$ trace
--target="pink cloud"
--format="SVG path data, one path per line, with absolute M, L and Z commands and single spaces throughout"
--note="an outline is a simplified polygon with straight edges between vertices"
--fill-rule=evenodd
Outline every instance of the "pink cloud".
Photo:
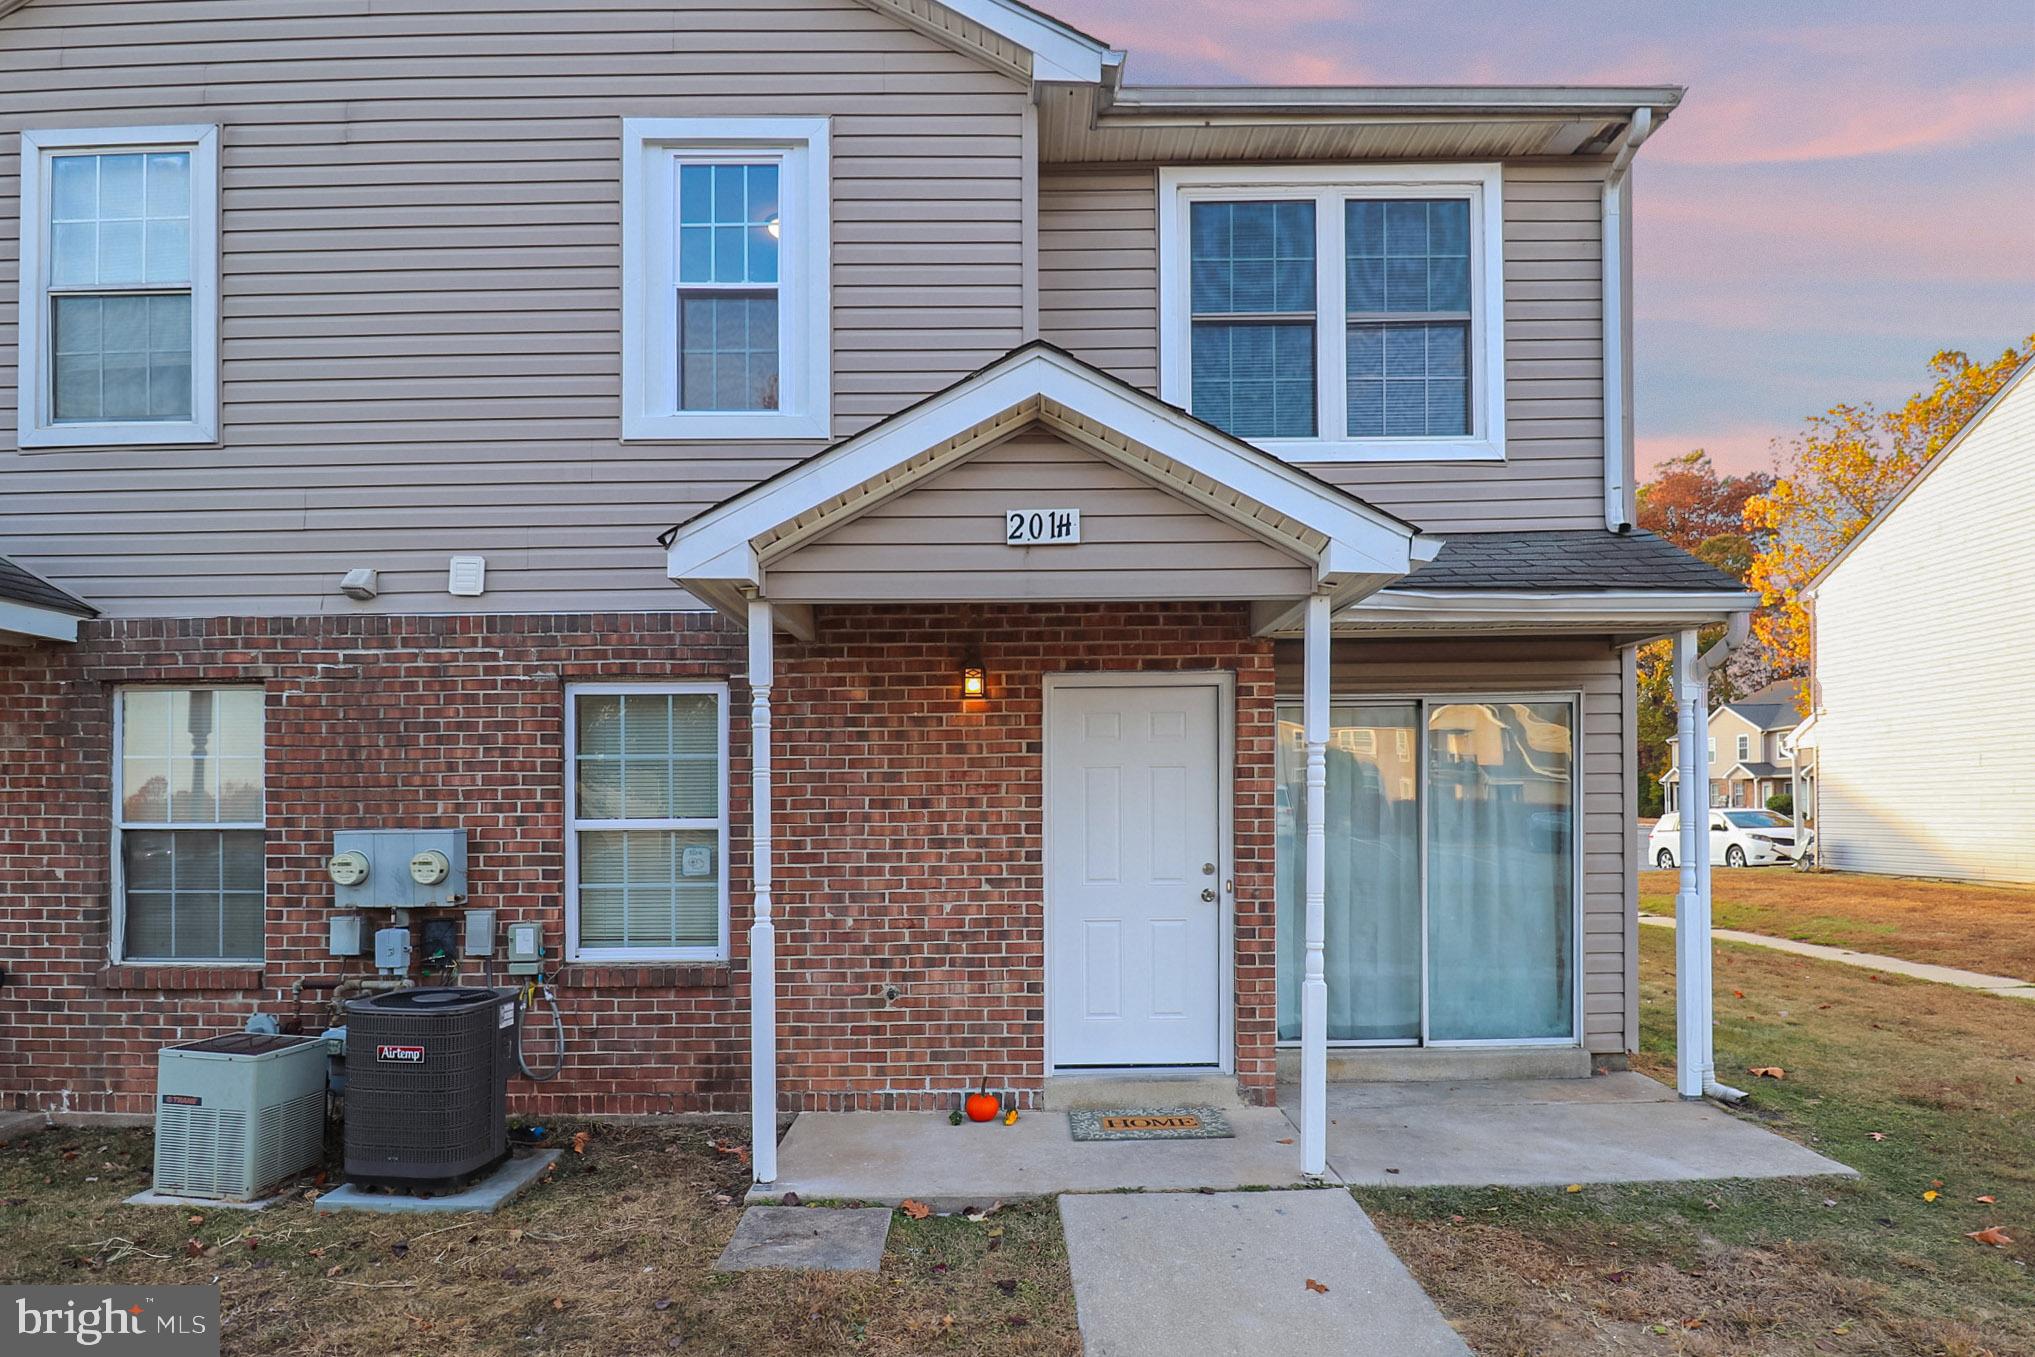
M 1706 101 L 1696 95 L 1649 152 L 1655 161 L 1707 165 L 1778 164 L 1860 158 L 1982 143 L 1996 138 L 2005 130 L 2035 125 L 2035 83 L 2017 77 L 1948 88 L 1878 89 L 1870 99 L 1849 98 L 1834 90 L 1820 92 L 1797 84 L 1789 96 L 1765 88 Z
M 1726 474 L 1738 474 L 1750 471 L 1771 471 L 1775 469 L 1773 446 L 1776 439 L 1783 439 L 1793 430 L 1765 425 L 1740 425 L 1710 429 L 1701 433 L 1645 435 L 1635 438 L 1636 462 L 1643 479 L 1663 462 L 1697 448 L 1707 451 L 1718 470 Z

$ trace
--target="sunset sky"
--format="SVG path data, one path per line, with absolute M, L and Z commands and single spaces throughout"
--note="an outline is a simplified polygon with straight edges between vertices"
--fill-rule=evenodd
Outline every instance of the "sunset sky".
M 1767 466 L 1770 441 L 1838 400 L 1896 401 L 1921 385 L 1928 356 L 1947 346 L 1990 357 L 2035 329 L 2035 5 L 2028 0 L 1969 0 L 1956 6 L 1768 0 L 1673 5 L 1587 0 L 1476 0 L 1461 4 L 1315 0 L 1042 0 L 1046 9 L 1129 52 L 1126 83 L 1675 83 L 1689 87 L 1683 105 L 1643 149 L 1636 166 L 1636 414 L 1641 465 L 1701 445 L 1731 470 Z

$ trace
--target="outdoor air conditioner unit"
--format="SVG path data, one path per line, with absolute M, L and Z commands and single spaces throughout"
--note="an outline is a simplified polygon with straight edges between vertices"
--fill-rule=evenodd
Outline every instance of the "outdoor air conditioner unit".
M 289 1177 L 317 1166 L 322 1157 L 326 1106 L 327 1056 L 324 1042 L 316 1037 L 237 1032 L 163 1048 L 159 1051 L 153 1188 L 163 1194 L 236 1201 L 254 1200 Z
M 347 1083 L 344 1119 L 344 1167 L 349 1182 L 430 1190 L 452 1189 L 506 1159 L 508 1151 L 505 1116 L 506 1082 L 513 1064 L 517 999 L 511 990 L 422 986 L 354 1000 L 347 1003 Z

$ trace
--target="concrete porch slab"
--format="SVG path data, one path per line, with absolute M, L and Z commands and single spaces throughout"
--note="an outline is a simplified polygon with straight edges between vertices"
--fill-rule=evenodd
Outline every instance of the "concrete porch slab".
M 857 1201 L 894 1206 L 909 1197 L 943 1210 L 1027 1197 L 1140 1189 L 1162 1192 L 1302 1185 L 1296 1131 L 1279 1109 L 1241 1108 L 1227 1110 L 1234 1138 L 1172 1141 L 1075 1142 L 1065 1112 L 1025 1111 L 1014 1126 L 999 1123 L 951 1125 L 942 1113 L 802 1113 L 779 1145 L 779 1180 L 750 1190 L 750 1202 L 772 1202 L 795 1190 L 803 1201 Z
M 1065 1196 L 1059 1200 L 1086 1357 L 1255 1357 L 1268 1352 L 1338 1354 L 1347 1357 L 1468 1357 L 1469 1351 L 1346 1191 L 1325 1190 L 1251 1193 Z
M 1683 1181 L 1835 1175 L 1855 1176 L 1854 1170 L 1705 1102 L 1684 1102 L 1670 1089 L 1638 1073 L 1617 1073 L 1584 1080 L 1506 1080 L 1453 1083 L 1330 1085 L 1328 1092 L 1328 1163 L 1332 1174 L 1355 1186 L 1547 1186 L 1573 1183 Z M 1281 1100 L 1297 1108 L 1297 1090 L 1281 1089 Z

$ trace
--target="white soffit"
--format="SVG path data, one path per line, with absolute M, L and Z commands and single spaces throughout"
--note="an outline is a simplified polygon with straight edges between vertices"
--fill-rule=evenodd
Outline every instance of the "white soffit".
M 861 0 L 864 4 L 1015 78 L 1032 83 L 1094 84 L 1120 65 L 1121 57 L 1104 43 L 1038 11 L 1006 0 Z

